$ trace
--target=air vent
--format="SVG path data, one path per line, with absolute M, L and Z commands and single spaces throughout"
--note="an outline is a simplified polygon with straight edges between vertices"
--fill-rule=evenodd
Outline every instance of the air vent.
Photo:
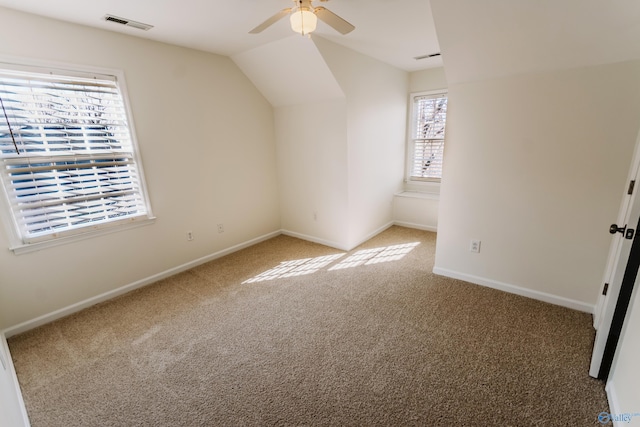
M 123 25 L 147 31 L 153 27 L 152 25 L 146 24 L 139 22 L 111 15 L 105 15 L 104 19 L 107 21 L 112 22 Z
M 441 54 L 439 51 L 438 53 L 430 54 L 414 57 L 415 60 L 420 60 L 435 57 L 440 56 Z

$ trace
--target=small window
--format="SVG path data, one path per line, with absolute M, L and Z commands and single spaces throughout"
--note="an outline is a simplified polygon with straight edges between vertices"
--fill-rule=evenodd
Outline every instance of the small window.
M 436 93 L 427 93 L 411 94 L 411 124 L 409 146 L 409 179 L 416 181 L 440 181 L 442 174 L 443 158 L 447 104 L 447 97 L 446 92 L 441 91 Z
M 1 176 L 16 234 L 22 244 L 30 244 L 97 230 L 151 217 L 137 154 L 123 95 L 116 76 L 88 74 L 0 64 L 0 146 Z

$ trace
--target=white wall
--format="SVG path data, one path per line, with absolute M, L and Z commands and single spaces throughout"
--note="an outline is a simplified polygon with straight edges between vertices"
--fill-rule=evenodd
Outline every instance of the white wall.
M 416 192 L 402 192 L 394 195 L 393 218 L 395 224 L 403 226 L 437 232 L 439 201 L 439 196 L 435 194 Z
M 393 194 L 402 188 L 408 84 L 408 73 L 323 39 L 316 37 L 315 42 L 346 96 L 348 156 L 348 247 L 356 246 L 392 221 L 392 208 Z
M 422 92 L 440 90 L 446 90 L 448 86 L 444 68 L 440 67 L 411 72 L 409 76 L 409 93 Z M 434 194 L 439 194 L 440 188 L 440 183 L 413 181 L 407 181 L 404 185 L 404 190 L 429 193 Z M 409 133 L 409 129 L 412 124 L 410 117 L 407 117 L 407 130 L 404 138 L 407 144 L 410 137 Z M 435 204 L 436 212 L 438 208 L 438 197 L 430 199 L 433 201 L 428 203 L 429 210 L 433 210 Z M 437 217 L 429 217 L 429 224 L 437 222 Z M 409 104 L 411 101 L 408 94 L 407 99 L 407 111 L 410 112 Z M 423 200 L 422 202 L 415 203 L 427 203 Z M 404 203 L 411 203 L 405 200 Z
M 638 414 L 632 418 L 632 423 L 619 423 L 623 425 L 640 426 L 640 367 L 638 363 L 638 354 L 640 354 L 640 299 L 639 282 L 636 278 L 634 293 L 625 320 L 624 326 L 618 346 L 607 386 L 611 413 L 615 414 L 625 413 Z
M 10 427 L 28 426 L 29 424 L 27 415 L 24 409 L 24 405 L 19 391 L 19 387 L 4 334 L 0 333 L 0 425 Z
M 436 260 L 436 271 L 446 274 L 454 273 L 475 282 L 505 284 L 552 296 L 556 302 L 574 304 L 588 311 L 595 304 L 606 259 L 609 242 L 608 226 L 616 217 L 640 121 L 640 61 L 630 62 L 450 85 L 444 169 L 441 189 Z M 477 254 L 468 250 L 470 239 L 482 239 L 481 253 Z
M 437 68 L 431 68 L 423 70 L 411 72 L 409 75 L 409 93 L 434 90 L 446 89 L 448 85 L 446 78 L 445 70 L 442 66 Z
M 347 248 L 348 240 L 347 132 L 347 114 L 345 96 L 315 44 L 313 39 L 294 35 L 233 56 L 233 60 L 249 77 L 274 107 L 277 154 L 279 198 L 282 232 L 338 248 Z
M 274 107 L 297 105 L 331 100 L 345 97 L 319 52 L 313 39 L 291 33 L 291 36 L 269 43 L 233 56 L 233 60 L 241 69 Z
M 153 210 L 158 220 L 152 225 L 102 236 L 22 255 L 15 255 L 7 249 L 0 252 L 0 330 L 148 277 L 221 250 L 280 229 L 273 115 L 271 106 L 229 58 L 2 9 L 0 13 L 0 21 L 5 35 L 0 46 L 0 55 L 15 55 L 47 60 L 121 69 L 125 74 Z M 0 247 L 8 248 L 6 226 L 0 230 Z M 224 223 L 225 233 L 217 234 L 216 223 Z M 196 239 L 188 243 L 185 233 L 192 230 Z
M 332 101 L 302 104 L 275 109 L 278 172 L 281 209 L 281 224 L 285 232 L 339 248 L 346 248 L 348 232 L 347 143 L 347 116 L 345 99 L 337 99 Z
M 394 197 L 393 208 L 393 219 L 396 224 L 433 231 L 437 231 L 440 183 L 408 181 L 404 183 L 404 192 L 398 194 Z M 448 88 L 444 68 L 440 67 L 417 71 L 409 73 L 409 93 L 444 89 Z M 405 144 L 408 144 L 408 130 L 405 136 Z M 407 101 L 408 112 L 410 100 L 408 96 Z M 410 126 L 410 116 L 406 122 Z

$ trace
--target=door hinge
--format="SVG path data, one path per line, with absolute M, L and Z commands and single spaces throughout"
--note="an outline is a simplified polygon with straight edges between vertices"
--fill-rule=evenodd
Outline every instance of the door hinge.
M 609 283 L 605 283 L 604 286 L 602 293 L 603 296 L 606 296 L 607 294 L 608 289 L 609 285 Z
M 628 189 L 628 195 L 631 195 L 633 192 L 635 184 L 635 180 L 631 180 Z

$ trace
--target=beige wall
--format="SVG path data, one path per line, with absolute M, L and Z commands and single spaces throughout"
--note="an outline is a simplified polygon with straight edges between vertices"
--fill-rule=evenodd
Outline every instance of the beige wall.
M 436 260 L 436 271 L 484 284 L 516 287 L 530 295 L 586 310 L 593 309 L 600 288 L 609 244 L 608 226 L 616 217 L 640 122 L 640 61 L 631 62 L 450 85 L 444 173 L 441 189 Z M 482 240 L 481 252 L 477 254 L 468 251 L 470 239 Z
M 280 195 L 282 228 L 286 232 L 334 247 L 346 248 L 348 244 L 347 218 L 348 210 L 347 165 L 347 123 L 345 99 L 337 99 L 332 101 L 309 103 L 275 109 L 277 144 L 278 172 Z
M 410 191 L 398 193 L 394 198 L 393 219 L 395 224 L 412 228 L 416 228 L 431 231 L 437 231 L 438 212 L 439 202 L 437 194 L 426 194 L 419 192 Z
M 0 20 L 4 34 L 0 49 L 0 55 L 14 55 L 44 60 L 119 69 L 124 71 L 153 211 L 157 218 L 156 224 L 80 241 L 22 255 L 15 255 L 8 250 L 0 251 L 0 330 L 110 291 L 235 245 L 280 229 L 273 115 L 271 106 L 229 58 L 1 9 Z M 0 230 L 0 247 L 8 248 L 6 226 Z M 225 233 L 217 234 L 216 223 L 224 223 Z M 193 231 L 195 238 L 191 243 L 186 240 L 186 231 Z
M 410 73 L 409 88 L 410 93 L 443 90 L 448 89 L 444 68 L 433 68 Z M 404 185 L 404 190 L 439 194 L 440 188 L 440 183 L 413 181 L 407 180 Z M 438 198 L 434 198 L 429 202 L 422 201 L 422 203 L 429 203 L 429 211 L 438 210 Z M 410 116 L 407 119 L 407 130 L 405 140 L 407 145 L 410 137 L 409 133 L 409 129 L 412 124 Z M 429 225 L 437 224 L 437 216 L 429 215 Z M 411 161 L 407 154 L 405 161 L 405 165 Z M 408 95 L 407 103 L 411 102 Z M 409 104 L 406 111 L 410 111 Z M 420 209 L 417 205 L 415 209 Z
M 417 92 L 444 89 L 448 87 L 444 67 L 439 67 L 437 68 L 433 68 L 412 72 L 409 74 L 409 92 Z
M 404 160 L 405 130 L 409 73 L 398 69 L 318 37 L 315 42 L 346 97 L 347 117 L 348 170 L 348 248 L 352 247 L 364 241 L 392 221 L 393 194 L 402 188 Z
M 394 197 L 393 220 L 398 224 L 432 231 L 436 231 L 438 219 L 440 183 L 410 181 L 404 182 L 404 190 L 408 192 L 431 193 L 430 195 L 414 194 L 405 194 Z M 444 68 L 440 67 L 411 72 L 409 76 L 409 93 L 447 89 L 447 83 Z M 408 129 L 405 138 L 405 144 L 408 144 Z M 410 160 L 407 155 L 405 159 L 405 167 Z M 409 116 L 406 124 L 411 125 Z M 406 103 L 410 102 L 409 96 Z
M 275 112 L 280 202 L 283 232 L 342 249 L 349 249 L 362 242 L 390 224 L 392 220 L 392 198 L 402 183 L 408 73 L 316 36 L 312 40 L 318 50 L 314 52 L 306 45 L 301 45 L 309 59 L 300 62 L 310 67 L 322 60 L 323 68 L 328 67 L 329 73 L 316 74 L 317 84 L 325 88 L 324 95 L 333 97 L 328 100 L 312 93 L 308 96 L 299 96 L 295 105 L 276 105 Z M 235 61 L 242 62 L 250 55 L 256 58 L 260 49 L 235 57 Z M 273 82 L 258 84 L 266 94 L 275 86 Z M 272 44 L 266 47 L 271 50 L 291 43 L 288 39 L 286 43 Z M 290 57 L 286 50 L 273 53 L 280 58 Z M 261 71 L 255 68 L 250 73 Z
M 303 37 L 292 32 L 290 36 L 275 41 L 232 56 L 232 60 L 238 65 L 271 104 L 274 107 L 308 104 L 345 98 L 343 93 L 314 43 L 317 37 L 311 38 Z

